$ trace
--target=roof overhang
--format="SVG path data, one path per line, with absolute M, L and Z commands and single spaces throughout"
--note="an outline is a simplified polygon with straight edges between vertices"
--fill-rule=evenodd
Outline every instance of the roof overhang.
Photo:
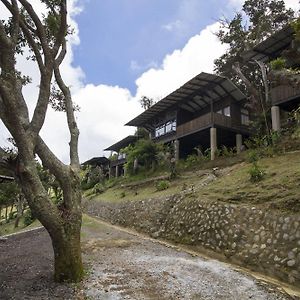
M 125 125 L 132 126 L 144 126 L 152 119 L 162 113 L 173 108 L 178 107 L 182 108 L 193 113 L 200 110 L 213 103 L 227 97 L 230 97 L 236 101 L 246 100 L 246 97 L 231 81 L 224 77 L 212 74 L 202 72 L 173 92 L 161 100 L 129 122 Z
M 93 157 L 92 159 L 88 160 L 81 164 L 84 165 L 104 165 L 109 163 L 109 159 L 103 156 L 104 157 Z
M 286 26 L 269 37 L 262 42 L 253 47 L 254 48 L 243 53 L 242 56 L 245 61 L 259 61 L 266 62 L 279 56 L 283 50 L 288 48 L 294 38 L 295 33 L 291 25 Z
M 130 135 L 107 148 L 103 151 L 113 151 L 118 152 L 123 148 L 124 148 L 137 141 L 138 137 L 139 136 Z

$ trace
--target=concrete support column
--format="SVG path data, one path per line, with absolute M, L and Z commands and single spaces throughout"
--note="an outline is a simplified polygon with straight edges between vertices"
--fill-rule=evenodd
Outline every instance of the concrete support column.
M 280 120 L 280 108 L 277 106 L 272 106 L 271 111 L 272 123 L 272 127 L 273 131 L 279 131 L 281 127 Z
M 119 177 L 119 166 L 117 165 L 116 164 L 115 175 L 116 178 Z
M 240 134 L 236 134 L 236 147 L 237 153 L 238 155 L 241 151 L 242 143 L 242 135 Z
M 211 160 L 214 160 L 215 158 L 216 151 L 217 149 L 217 132 L 216 128 L 212 127 L 211 129 L 210 127 L 210 140 L 211 156 Z
M 136 157 L 134 160 L 133 168 L 134 174 L 136 174 L 138 170 L 138 160 Z
M 174 153 L 175 161 L 179 161 L 180 146 L 180 142 L 179 140 L 175 140 L 174 143 Z
M 112 177 L 112 169 L 113 168 L 109 167 L 109 171 L 108 176 L 109 174 L 109 179 L 113 178 Z

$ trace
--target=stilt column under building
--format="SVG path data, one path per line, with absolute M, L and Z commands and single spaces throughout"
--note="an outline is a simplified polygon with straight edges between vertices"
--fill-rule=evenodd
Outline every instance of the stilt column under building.
M 210 140 L 211 156 L 211 160 L 214 160 L 215 158 L 217 147 L 217 132 L 216 128 L 212 127 L 211 129 L 210 127 Z
M 176 161 L 179 161 L 179 157 L 181 156 L 179 156 L 180 150 L 180 142 L 179 140 L 175 140 L 174 143 L 174 156 Z
M 272 106 L 271 111 L 272 123 L 272 127 L 273 131 L 279 131 L 281 127 L 280 120 L 280 108 L 277 106 Z
M 119 177 L 119 167 L 120 166 L 116 165 L 115 173 L 115 177 Z
M 242 135 L 240 134 L 236 134 L 236 150 L 238 154 L 241 152 L 242 142 Z

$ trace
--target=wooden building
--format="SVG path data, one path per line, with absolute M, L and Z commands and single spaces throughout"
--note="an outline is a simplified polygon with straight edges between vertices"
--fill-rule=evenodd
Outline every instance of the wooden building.
M 211 149 L 211 159 L 214 160 L 216 149 L 222 145 L 229 147 L 236 147 L 239 153 L 242 145 L 242 138 L 250 136 L 249 122 L 250 118 L 248 110 L 244 108 L 246 97 L 231 81 L 223 77 L 206 73 L 201 73 L 192 79 L 126 124 L 126 125 L 140 127 L 147 129 L 154 141 L 166 143 L 174 143 L 176 159 L 183 158 L 192 153 L 196 147 L 200 147 L 203 151 L 209 148 Z
M 81 167 L 89 166 L 93 168 L 99 167 L 103 173 L 105 177 L 109 177 L 110 164 L 110 160 L 107 158 L 103 156 L 101 157 L 94 157 L 88 160 L 81 164 L 83 166 Z
M 113 176 L 117 177 L 121 176 L 125 174 L 125 170 L 124 166 L 126 162 L 126 157 L 125 153 L 121 153 L 121 150 L 132 144 L 133 144 L 137 141 L 138 137 L 134 135 L 130 135 L 107 148 L 103 151 L 111 151 L 111 158 L 113 153 L 117 154 L 116 155 L 116 159 L 110 159 L 110 173 L 109 177 Z
M 300 68 L 299 50 L 297 45 L 294 40 L 294 36 L 295 32 L 291 26 L 287 26 L 285 27 L 257 45 L 251 50 L 246 52 L 242 57 L 247 61 L 259 61 L 267 63 L 281 56 L 287 56 L 286 63 L 288 68 Z M 291 85 L 288 82 L 279 84 L 275 82 L 271 82 L 270 97 L 272 106 L 271 110 L 272 118 L 272 127 L 274 131 L 280 130 L 282 117 L 286 112 L 290 112 L 299 107 L 300 101 L 300 87 Z

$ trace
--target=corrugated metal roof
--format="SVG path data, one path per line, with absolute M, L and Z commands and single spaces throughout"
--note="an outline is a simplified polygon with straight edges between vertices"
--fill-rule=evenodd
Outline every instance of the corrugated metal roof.
M 173 107 L 178 106 L 183 108 L 191 112 L 194 112 L 200 110 L 209 105 L 210 105 L 211 101 L 215 102 L 228 96 L 232 97 L 234 100 L 239 101 L 246 99 L 246 96 L 229 80 L 227 78 L 212 74 L 202 72 L 201 73 L 167 96 L 126 124 L 130 126 L 142 126 L 150 120 L 158 115 L 158 114 L 166 111 Z
M 284 49 L 287 49 L 293 40 L 294 32 L 293 28 L 289 25 L 278 31 L 262 42 L 257 45 L 251 50 L 246 52 L 241 56 L 247 61 L 254 60 L 266 62 L 270 59 L 273 59 L 278 57 Z
M 130 135 L 107 148 L 103 151 L 113 151 L 118 152 L 123 148 L 127 147 L 128 146 L 138 140 L 138 136 Z
M 109 163 L 109 159 L 103 156 L 104 157 L 94 157 L 88 160 L 81 164 L 84 165 L 104 165 Z

